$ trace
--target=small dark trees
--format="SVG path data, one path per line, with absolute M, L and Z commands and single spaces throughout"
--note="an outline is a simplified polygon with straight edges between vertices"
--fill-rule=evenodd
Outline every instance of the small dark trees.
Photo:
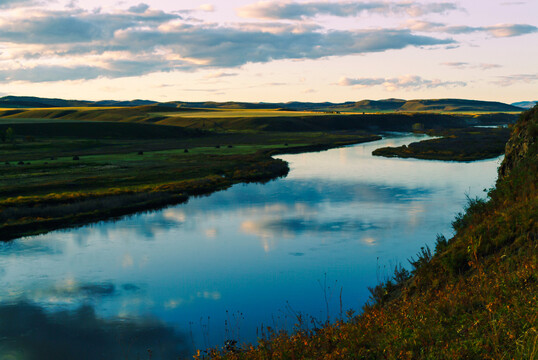
M 72 159 L 76 161 L 80 160 L 79 156 L 75 155 L 75 157 L 74 155 Z
M 184 153 L 188 153 L 189 151 L 186 147 L 184 150 Z
M 139 155 L 143 155 L 144 154 L 143 151 L 140 151 L 136 154 Z

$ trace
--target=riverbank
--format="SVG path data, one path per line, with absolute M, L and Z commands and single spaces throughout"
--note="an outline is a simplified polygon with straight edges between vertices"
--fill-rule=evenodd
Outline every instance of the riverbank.
M 179 149 L 177 140 L 125 139 L 108 143 L 107 139 L 93 140 L 63 138 L 45 139 L 2 145 L 9 151 L 4 151 L 6 161 L 0 179 L 2 186 L 0 204 L 0 238 L 4 240 L 43 233 L 54 230 L 84 225 L 92 222 L 111 219 L 141 211 L 152 210 L 187 201 L 190 196 L 202 195 L 225 189 L 240 182 L 268 181 L 286 175 L 289 170 L 286 162 L 270 157 L 277 154 L 317 151 L 363 142 L 378 140 L 379 136 L 362 133 L 332 134 L 308 133 L 294 134 L 273 133 L 269 134 L 213 134 L 182 139 Z M 164 131 L 168 130 L 166 126 L 157 126 Z M 145 151 L 131 152 L 137 148 Z
M 538 106 L 522 115 L 520 121 L 514 126 L 496 186 L 488 192 L 489 200 L 469 199 L 466 209 L 452 222 L 456 235 L 448 240 L 441 236 L 437 238 L 435 249 L 423 248 L 411 262 L 411 272 L 398 267 L 391 276 L 371 290 L 371 301 L 357 317 L 351 312 L 334 322 L 311 328 L 298 317 L 297 330 L 290 334 L 274 329 L 262 334 L 256 346 L 238 346 L 233 343 L 228 347 L 201 352 L 194 358 L 229 359 L 481 359 L 535 359 L 538 336 L 537 300 L 538 286 L 538 192 L 536 188 L 538 181 L 538 142 Z
M 465 129 L 458 129 L 435 131 L 427 131 L 426 133 L 431 136 L 441 136 L 441 138 L 424 140 L 399 147 L 387 147 L 376 149 L 372 154 L 377 156 L 407 158 L 412 158 L 434 160 L 457 161 L 471 161 L 488 159 L 498 157 L 504 153 L 505 145 L 509 138 L 510 134 L 510 129 L 506 128 L 467 128 Z

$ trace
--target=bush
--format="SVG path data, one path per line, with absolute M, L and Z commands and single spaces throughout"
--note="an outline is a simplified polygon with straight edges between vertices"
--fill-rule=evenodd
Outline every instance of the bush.
M 413 256 L 412 258 L 408 260 L 411 265 L 413 266 L 413 270 L 412 272 L 414 275 L 418 271 L 432 259 L 432 254 L 430 249 L 428 245 L 424 246 L 426 247 L 421 247 L 420 251 L 417 255 L 417 260 L 415 260 Z
M 441 234 L 437 234 L 437 236 L 435 246 L 435 254 L 439 254 L 441 253 L 447 248 L 448 244 L 448 240 Z
M 457 214 L 455 219 L 452 223 L 452 226 L 455 231 L 458 231 L 468 226 L 471 222 L 474 216 L 480 214 L 484 213 L 487 208 L 487 201 L 478 197 L 472 198 L 466 195 L 467 200 L 467 204 L 464 209 L 464 211 Z

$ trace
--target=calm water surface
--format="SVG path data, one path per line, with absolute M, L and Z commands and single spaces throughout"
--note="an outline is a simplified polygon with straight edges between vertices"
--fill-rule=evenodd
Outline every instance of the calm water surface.
M 254 342 L 261 325 L 290 329 L 295 321 L 294 310 L 324 321 L 340 316 L 340 295 L 344 311 L 351 308 L 359 310 L 369 297 L 367 286 L 373 286 L 398 263 L 408 265 L 407 259 L 416 254 L 424 244 L 434 245 L 437 232 L 451 236 L 450 222 L 465 203 L 465 194 L 485 196 L 483 190 L 494 185 L 499 159 L 466 163 L 380 158 L 371 156 L 372 151 L 381 146 L 405 144 L 416 140 L 415 136 L 393 135 L 381 141 L 316 153 L 280 156 L 290 163 L 291 171 L 288 177 L 265 184 L 239 184 L 228 190 L 156 212 L 131 216 L 115 222 L 105 222 L 77 229 L 20 239 L 0 246 L 0 355 L 32 359 L 58 358 L 78 351 L 81 359 L 112 355 L 124 358 L 148 357 L 147 348 L 152 347 L 152 359 L 177 359 L 177 354 L 186 355 L 196 347 L 219 346 L 227 339 Z

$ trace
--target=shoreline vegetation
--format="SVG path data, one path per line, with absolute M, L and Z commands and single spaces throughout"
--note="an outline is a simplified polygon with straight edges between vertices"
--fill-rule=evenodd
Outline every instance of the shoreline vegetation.
M 431 136 L 440 136 L 440 138 L 432 139 L 428 139 L 397 147 L 385 147 L 374 150 L 372 154 L 376 156 L 425 159 L 430 160 L 459 161 L 471 161 L 488 159 L 497 157 L 504 154 L 505 146 L 510 136 L 510 129 L 506 128 L 468 128 L 464 129 L 436 130 L 424 132 Z
M 259 339 L 257 345 L 228 343 L 232 345 L 198 352 L 194 359 L 254 360 L 271 359 L 519 359 L 537 359 L 538 353 L 538 175 L 538 105 L 521 115 L 520 119 L 513 127 L 495 187 L 489 190 L 487 199 L 469 198 L 464 211 L 457 215 L 452 224 L 455 234 L 450 240 L 438 234 L 434 249 L 424 246 L 414 258 L 409 259 L 411 267 L 410 272 L 400 265 L 395 268 L 394 273 L 370 290 L 371 297 L 358 316 L 351 311 L 341 315 L 336 321 L 313 327 L 301 317 L 297 318 L 296 330 L 290 333 L 268 328 Z
M 287 163 L 271 157 L 278 154 L 315 151 L 380 139 L 379 133 L 387 131 L 412 131 L 418 126 L 425 131 L 463 130 L 476 125 L 499 125 L 516 121 L 513 113 L 483 112 L 518 109 L 501 104 L 444 99 L 427 102 L 414 102 L 413 109 L 428 108 L 428 112 L 340 113 L 328 104 L 288 103 L 286 108 L 264 108 L 267 104 L 228 103 L 223 104 L 151 103 L 140 101 L 97 105 L 86 102 L 50 99 L 6 97 L 2 106 L 9 105 L 12 109 L 0 109 L 0 240 L 7 240 L 119 217 L 141 211 L 151 210 L 187 201 L 190 196 L 202 195 L 221 190 L 240 182 L 267 181 L 288 174 Z M 402 101 L 391 100 L 387 102 L 359 103 L 371 110 L 386 110 L 393 106 L 403 107 Z M 461 109 L 461 113 L 430 112 L 437 106 L 444 111 Z M 477 113 L 470 113 L 472 103 L 476 105 Z M 354 104 L 348 103 L 346 109 L 356 109 Z M 48 104 L 49 108 L 38 108 Z

